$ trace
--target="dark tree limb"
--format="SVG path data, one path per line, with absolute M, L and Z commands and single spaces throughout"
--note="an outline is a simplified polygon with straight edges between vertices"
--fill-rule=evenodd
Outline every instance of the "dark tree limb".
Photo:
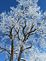
M 32 25 L 29 32 L 25 34 L 23 42 L 24 42 L 28 39 L 31 34 L 33 35 L 33 33 L 37 30 L 36 27 L 33 31 L 34 26 L 33 23 Z
M 31 47 L 32 49 L 32 45 L 24 49 L 23 50 L 23 51 L 26 50 L 30 49 Z
M 10 61 L 13 61 L 14 50 L 13 39 L 11 42 L 11 52 Z
M 12 31 L 14 27 L 13 26 L 10 30 L 10 36 L 9 36 L 11 40 L 11 50 L 10 61 L 13 61 L 14 51 L 14 42 L 12 36 L 13 38 Z
M 23 45 L 22 47 L 21 45 L 20 50 L 18 58 L 18 61 L 22 60 L 21 59 L 21 57 L 23 50 Z
M 24 31 L 26 27 L 26 21 L 25 21 L 25 26 L 24 27 L 22 27 L 23 29 L 22 31 L 24 36 L 23 44 L 29 37 L 31 34 L 32 33 L 36 31 L 36 29 L 32 30 L 34 27 L 33 23 L 32 26 L 31 26 L 30 31 L 26 35 Z M 24 50 L 29 49 L 32 47 L 32 45 L 30 47 L 27 47 L 27 48 L 23 49 L 23 46 L 20 47 L 20 52 L 19 52 L 18 61 L 20 61 L 21 60 L 21 55 L 22 55 L 22 53 Z M 19 37 L 18 37 L 19 38 Z M 20 40 L 20 39 L 19 40 Z
M 23 61 L 27 61 L 25 59 L 21 59 Z
M 9 53 L 10 54 L 9 50 L 5 49 L 7 48 L 0 47 L 0 50 L 3 50 L 1 52 L 5 51 Z

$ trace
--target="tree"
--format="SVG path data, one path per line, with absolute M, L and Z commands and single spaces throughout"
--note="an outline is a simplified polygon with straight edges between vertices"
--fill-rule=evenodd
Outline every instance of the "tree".
M 46 32 L 45 30 L 44 32 L 44 28 L 46 31 L 45 24 L 46 26 L 45 22 L 46 20 L 42 20 L 45 19 L 42 17 L 46 17 L 42 14 L 41 15 L 40 9 L 37 5 L 37 2 L 39 1 L 35 0 L 17 0 L 18 2 L 18 4 L 16 8 L 12 7 L 11 8 L 10 12 L 7 13 L 9 14 L 5 13 L 0 14 L 1 19 L 0 20 L 0 35 L 1 33 L 0 37 L 2 37 L 4 38 L 1 38 L 0 45 L 0 52 L 4 52 L 8 55 L 8 59 L 5 60 L 8 60 L 9 58 L 9 61 L 14 61 L 14 58 L 18 60 L 16 61 L 21 61 L 21 60 L 25 61 L 27 60 L 23 58 L 24 53 L 25 54 L 27 54 L 32 51 L 29 50 L 33 47 L 31 46 L 33 46 L 39 43 L 36 42 L 38 41 L 39 42 L 40 39 L 41 41 L 44 36 L 42 35 L 46 35 L 45 31 Z M 35 39 L 35 35 L 37 35 L 38 36 L 39 34 L 39 38 L 36 39 L 38 40 L 34 40 Z M 33 41 L 32 39 L 33 38 Z

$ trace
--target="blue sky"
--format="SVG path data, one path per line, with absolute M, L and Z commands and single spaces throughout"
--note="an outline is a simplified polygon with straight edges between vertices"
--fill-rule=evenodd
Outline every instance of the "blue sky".
M 4 53 L 0 53 L 0 61 L 5 61 L 5 54 Z
M 4 11 L 9 11 L 10 10 L 10 6 L 12 6 L 16 7 L 16 3 L 17 4 L 16 0 L 0 0 L 0 13 Z M 38 4 L 41 8 L 41 10 L 45 11 L 46 9 L 46 0 L 39 0 Z
M 41 10 L 46 11 L 46 0 L 39 0 L 38 3 L 39 7 L 40 5 Z
M 4 11 L 9 11 L 10 10 L 10 6 L 12 6 L 16 7 L 17 3 L 16 0 L 0 0 L 0 13 Z
M 16 7 L 17 3 L 16 0 L 0 0 L 0 13 L 4 11 L 8 11 L 7 12 L 10 10 L 10 6 L 12 6 Z M 46 0 L 39 0 L 38 3 L 38 4 L 41 8 L 41 10 L 46 11 Z M 4 61 L 5 55 L 4 54 L 0 54 L 0 61 Z

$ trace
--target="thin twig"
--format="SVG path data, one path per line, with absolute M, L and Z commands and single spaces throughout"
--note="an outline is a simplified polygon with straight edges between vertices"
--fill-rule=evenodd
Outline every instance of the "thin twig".
M 0 51 L 1 50 L 3 51 L 1 52 L 6 51 L 10 54 L 9 50 L 8 50 L 5 48 L 0 47 Z

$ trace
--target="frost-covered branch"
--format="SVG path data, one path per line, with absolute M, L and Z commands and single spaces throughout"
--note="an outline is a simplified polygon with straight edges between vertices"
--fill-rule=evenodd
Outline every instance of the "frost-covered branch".
M 25 50 L 27 50 L 32 48 L 32 45 L 24 49 L 23 48 L 23 52 Z
M 30 28 L 30 31 L 28 33 L 24 34 L 24 40 L 23 41 L 23 42 L 27 40 L 31 34 L 32 36 L 33 34 L 33 32 L 34 34 L 37 29 L 36 28 L 33 30 L 31 29 L 33 29 L 35 25 L 32 24 Z M 24 29 L 23 28 L 23 33 L 24 33 Z
M 9 53 L 7 54 L 10 54 L 10 51 L 5 48 L 0 47 L 1 52 L 0 53 L 5 51 Z
M 46 40 L 45 42 L 46 38 L 46 12 L 43 14 L 41 13 L 40 8 L 37 4 L 38 0 L 17 0 L 18 3 L 19 1 L 19 3 L 16 8 L 12 7 L 11 8 L 10 12 L 6 13 L 4 13 L 4 12 L 0 14 L 0 36 L 2 36 L 2 38 L 0 38 L 2 40 L 0 42 L 2 42 L 2 43 L 8 39 L 6 46 L 6 48 L 8 44 L 8 48 L 10 44 L 11 49 L 10 47 L 10 53 L 9 53 L 8 49 L 5 49 L 5 46 L 4 48 L 0 47 L 1 52 L 6 51 L 10 54 L 10 59 L 10 61 L 13 61 L 14 58 L 17 58 L 18 61 L 20 61 L 22 57 L 24 54 L 21 53 L 25 53 L 26 55 L 25 51 L 29 52 L 26 50 L 28 50 L 34 46 L 35 48 L 37 45 L 41 48 L 46 48 Z M 5 38 L 5 36 L 7 37 L 9 38 Z M 3 43 L 2 45 L 0 44 L 2 47 Z M 15 57 L 14 55 L 15 53 Z

